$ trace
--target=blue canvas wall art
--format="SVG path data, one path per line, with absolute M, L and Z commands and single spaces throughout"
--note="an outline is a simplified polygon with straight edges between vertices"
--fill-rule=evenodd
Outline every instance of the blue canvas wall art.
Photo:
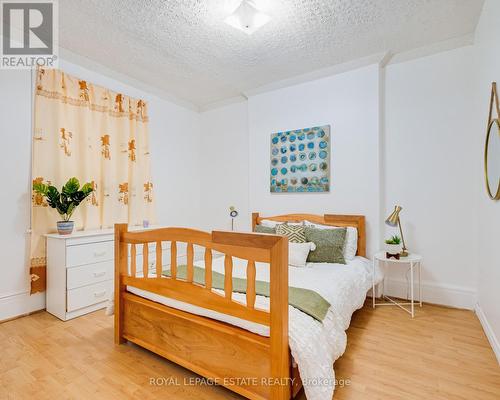
M 270 179 L 270 192 L 275 193 L 293 193 L 330 192 L 330 125 L 321 126 L 290 131 L 278 132 L 271 134 Z

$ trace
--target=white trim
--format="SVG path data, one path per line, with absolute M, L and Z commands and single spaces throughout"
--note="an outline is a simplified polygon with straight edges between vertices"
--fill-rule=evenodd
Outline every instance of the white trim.
M 466 46 L 473 45 L 474 41 L 474 34 L 470 33 L 465 35 L 434 43 L 407 51 L 395 53 L 388 62 L 389 65 L 408 61 L 433 55 L 439 53 L 444 52 Z
M 331 66 L 300 75 L 270 83 L 259 87 L 246 90 L 241 93 L 247 97 L 296 85 L 320 79 L 347 72 L 375 64 L 380 64 L 387 56 L 387 52 L 379 53 L 366 57 Z
M 36 311 L 45 309 L 45 293 L 38 293 L 31 296 L 28 291 L 11 294 L 0 298 L 0 321 L 2 321 L 24 315 Z
M 233 97 L 213 102 L 208 103 L 201 106 L 200 107 L 200 113 L 224 107 L 230 105 L 243 102 L 245 102 L 249 99 L 243 94 L 239 96 Z
M 120 82 L 121 83 L 143 91 L 182 107 L 197 112 L 201 111 L 199 107 L 193 103 L 166 92 L 158 88 L 152 86 L 130 76 L 113 70 L 93 60 L 75 53 L 62 47 L 59 47 L 60 61 L 64 64 L 64 60 L 79 66 Z M 58 64 L 60 68 L 64 70 L 64 65 Z
M 496 336 L 488 321 L 486 316 L 479 303 L 477 303 L 474 310 L 479 320 L 486 335 L 496 357 L 500 366 L 500 342 Z
M 423 301 L 429 303 L 443 305 L 463 309 L 474 310 L 477 300 L 477 295 L 475 289 L 446 284 L 442 284 L 433 282 L 422 282 Z M 387 278 L 385 284 L 385 294 L 395 297 L 402 298 L 406 298 L 408 285 L 407 281 L 402 279 L 395 279 Z

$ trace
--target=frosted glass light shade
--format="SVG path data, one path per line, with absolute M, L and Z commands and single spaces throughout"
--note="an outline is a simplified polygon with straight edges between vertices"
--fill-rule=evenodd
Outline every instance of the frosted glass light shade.
M 248 34 L 252 34 L 253 33 L 260 28 L 270 21 L 271 17 L 259 11 L 251 2 L 247 0 L 243 0 L 237 9 L 223 21 L 231 26 L 235 28 L 243 31 Z

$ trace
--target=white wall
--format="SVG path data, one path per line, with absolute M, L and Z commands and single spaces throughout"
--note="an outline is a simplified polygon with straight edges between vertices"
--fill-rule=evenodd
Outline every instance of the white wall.
M 3 222 L 0 237 L 2 260 L 2 278 L 0 282 L 0 321 L 11 317 L 43 308 L 45 304 L 45 293 L 29 296 L 29 254 L 27 229 L 29 225 L 31 186 L 30 179 L 31 109 L 31 75 L 29 71 L 0 70 L 0 119 L 3 142 L 3 153 L 0 159 L 0 178 L 4 188 L 0 201 L 0 207 L 3 212 Z M 74 64 L 61 60 L 59 67 L 67 72 L 92 82 L 129 95 L 142 98 L 149 101 L 152 168 L 157 206 L 158 224 L 198 226 L 200 213 L 199 158 L 199 127 L 200 117 L 198 113 L 179 106 Z
M 394 205 L 399 203 L 403 208 L 401 218 L 407 246 L 409 250 L 423 255 L 424 296 L 427 301 L 467 308 L 474 308 L 477 282 L 476 259 L 477 236 L 475 199 L 476 159 L 471 154 L 475 139 L 472 123 L 472 72 L 473 47 L 469 46 L 410 61 L 386 66 L 385 74 L 385 101 L 384 166 L 383 181 L 385 197 L 385 216 L 392 212 Z M 390 273 L 394 281 L 390 288 L 392 293 L 406 296 L 406 280 L 403 276 Z M 394 234 L 398 230 L 387 227 L 386 235 Z
M 248 230 L 251 225 L 248 200 L 249 187 L 248 176 L 249 169 L 247 102 L 240 102 L 202 113 L 201 118 L 201 128 L 202 126 L 200 160 L 202 177 L 201 181 L 202 211 L 203 228 L 207 230 L 218 229 L 227 230 L 231 228 L 231 220 L 229 216 L 229 207 L 234 206 L 240 214 L 235 220 L 235 230 Z
M 202 161 L 209 167 L 204 174 L 203 207 L 207 227 L 220 227 L 219 220 L 227 221 L 226 207 L 234 196 L 249 196 L 249 210 L 269 214 L 295 212 L 364 214 L 367 218 L 368 253 L 372 254 L 382 247 L 384 236 L 397 233 L 382 222 L 397 202 L 404 207 L 402 218 L 408 248 L 424 256 L 424 297 L 426 301 L 472 309 L 475 304 L 477 281 L 476 257 L 477 243 L 477 230 L 474 224 L 463 230 L 463 221 L 474 221 L 476 217 L 474 187 L 476 178 L 475 161 L 469 154 L 475 142 L 472 132 L 472 64 L 473 48 L 469 46 L 419 59 L 391 65 L 382 70 L 375 65 L 326 78 L 252 96 L 248 99 L 248 117 L 242 104 L 228 106 L 202 114 L 203 128 L 211 134 L 204 145 L 208 154 L 218 155 L 216 164 Z M 269 140 L 272 132 L 294 129 L 325 124 L 332 125 L 332 188 L 329 194 L 270 194 L 269 189 Z M 388 293 L 405 297 L 407 285 L 405 275 L 396 271 L 389 271 Z M 244 140 L 244 122 L 248 119 L 248 149 Z M 236 145 L 231 148 L 231 154 L 224 150 L 231 137 Z M 220 167 L 232 161 L 234 169 Z M 211 190 L 213 181 L 220 182 L 216 190 Z M 240 161 L 248 157 L 248 169 Z M 231 191 L 224 184 L 232 180 Z M 249 178 L 246 188 L 244 178 L 247 173 Z
M 367 67 L 326 78 L 250 97 L 248 102 L 250 171 L 249 187 L 250 209 L 263 214 L 273 215 L 294 212 L 300 212 L 346 214 L 361 214 L 367 216 L 367 248 L 370 255 L 378 248 L 379 194 L 379 73 L 377 64 Z M 318 193 L 304 194 L 270 193 L 269 186 L 270 150 L 270 136 L 273 132 L 318 126 L 331 124 L 331 192 L 326 194 Z
M 0 178 L 3 188 L 0 198 L 0 210 L 2 210 L 2 222 L 0 232 L 0 251 L 2 255 L 2 279 L 0 279 L 0 320 L 31 311 L 43 308 L 45 304 L 45 294 L 38 294 L 31 297 L 27 294 L 29 290 L 29 271 L 28 252 L 29 238 L 27 231 L 29 226 L 31 197 L 30 184 L 31 134 L 31 76 L 29 71 L 0 70 L 0 134 L 2 138 L 2 154 L 0 158 Z
M 496 81 L 500 86 L 500 2 L 496 0 L 489 0 L 485 3 L 476 34 L 476 40 L 474 48 L 475 71 L 474 80 L 476 105 L 475 112 L 473 135 L 475 142 L 473 149 L 474 159 L 477 169 L 478 185 L 473 189 L 477 195 L 478 223 L 478 243 L 477 262 L 479 271 L 478 284 L 478 306 L 477 311 L 500 363 L 500 215 L 500 201 L 491 201 L 486 194 L 483 176 L 483 154 L 486 126 L 488 116 L 491 82 Z

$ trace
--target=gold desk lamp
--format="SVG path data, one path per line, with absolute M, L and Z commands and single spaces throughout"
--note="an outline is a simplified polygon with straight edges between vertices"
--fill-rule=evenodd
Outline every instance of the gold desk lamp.
M 396 205 L 394 210 L 388 217 L 385 222 L 388 226 L 394 227 L 398 226 L 400 231 L 402 241 L 403 245 L 402 250 L 400 254 L 401 257 L 405 257 L 409 255 L 405 243 L 399 215 L 400 211 L 401 213 L 402 207 L 397 205 Z

